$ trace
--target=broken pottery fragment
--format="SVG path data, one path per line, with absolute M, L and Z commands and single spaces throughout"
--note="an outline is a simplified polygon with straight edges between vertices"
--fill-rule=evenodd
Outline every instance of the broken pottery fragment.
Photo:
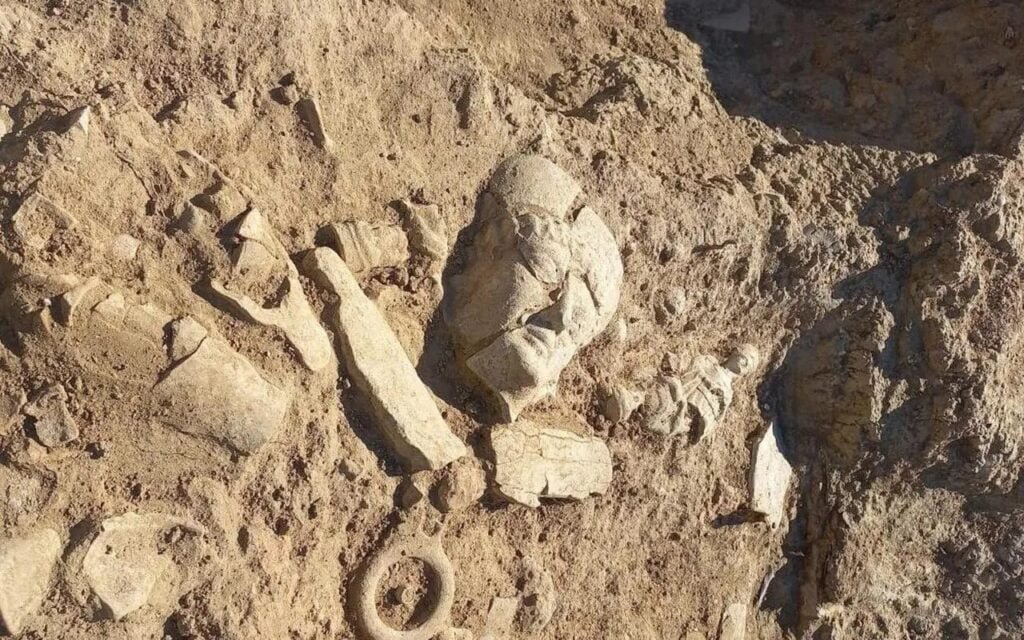
M 210 294 L 224 304 L 237 316 L 247 321 L 279 329 L 295 349 L 304 365 L 312 371 L 320 371 L 330 363 L 332 350 L 330 339 L 307 300 L 294 265 L 265 217 L 256 208 L 252 208 L 235 221 L 235 236 L 239 243 L 233 255 L 236 270 L 244 272 L 256 271 L 259 277 L 275 273 L 284 275 L 283 290 L 277 306 L 266 308 L 248 296 L 234 291 L 217 281 L 210 281 Z
M 375 225 L 362 221 L 347 221 L 339 223 L 330 224 L 326 228 L 333 247 L 353 272 L 357 273 L 380 267 L 393 267 L 405 263 L 409 257 L 407 238 L 401 227 L 394 225 Z
M 353 599 L 350 604 L 362 629 L 370 640 L 430 640 L 447 628 L 455 594 L 455 582 L 454 569 L 438 538 L 417 533 L 412 535 L 400 535 L 386 542 L 384 547 L 368 559 L 361 569 L 355 587 L 350 592 Z M 377 597 L 379 586 L 391 567 L 406 559 L 415 559 L 426 565 L 432 577 L 430 582 L 432 593 L 428 594 L 432 607 L 414 628 L 396 629 L 391 627 L 381 619 L 377 606 Z
M 779 525 L 785 517 L 785 504 L 787 491 L 793 474 L 793 469 L 780 450 L 778 440 L 778 427 L 773 422 L 761 437 L 753 449 L 750 476 L 750 510 L 764 515 L 765 519 L 773 528 Z
M 215 440 L 243 454 L 251 454 L 276 434 L 289 406 L 289 394 L 264 379 L 248 360 L 225 343 L 211 336 L 204 337 L 194 348 L 198 330 L 194 324 L 179 320 L 172 324 L 172 353 L 189 353 L 184 358 L 174 363 L 153 389 L 156 400 L 166 408 L 157 418 L 183 432 Z
M 171 559 L 158 549 L 158 534 L 173 527 L 180 526 L 195 532 L 200 529 L 177 518 L 161 514 L 140 514 L 129 512 L 123 515 L 106 519 L 100 526 L 100 532 L 91 544 L 83 560 L 82 571 L 90 587 L 109 611 L 114 620 L 120 620 L 147 603 L 158 581 L 172 563 Z
M 61 539 L 57 532 L 51 529 L 39 529 L 21 536 L 0 540 L 0 619 L 9 634 L 16 635 L 22 630 L 25 622 L 41 605 L 48 590 L 52 571 L 61 553 Z
M 505 421 L 512 422 L 524 408 L 554 392 L 561 372 L 579 349 L 587 344 L 607 326 L 619 301 L 623 268 L 616 241 L 599 216 L 588 207 L 571 208 L 580 190 L 574 179 L 552 162 L 535 155 L 515 155 L 499 165 L 481 198 L 478 216 L 479 227 L 472 241 L 466 269 L 452 278 L 446 290 L 452 292 L 443 311 L 455 339 L 459 359 L 496 400 Z
M 11 219 L 14 231 L 19 240 L 26 246 L 35 250 L 41 250 L 47 245 L 58 230 L 66 230 L 77 226 L 77 220 L 69 213 L 41 194 L 34 193 L 25 199 Z
M 687 434 L 694 441 L 711 434 L 732 402 L 733 394 L 732 387 L 735 379 L 754 370 L 758 362 L 757 349 L 751 345 L 745 344 L 737 348 L 723 367 L 711 356 L 702 355 L 695 358 L 688 369 L 678 376 L 661 376 L 647 395 L 644 404 L 644 425 L 648 430 L 665 435 Z
M 604 442 L 598 438 L 578 435 L 568 431 L 538 426 L 527 422 L 520 422 L 513 425 L 495 428 L 491 431 L 490 438 L 495 458 L 495 489 L 509 500 L 531 507 L 540 507 L 540 498 L 563 498 L 582 499 L 594 494 L 603 494 L 612 480 L 612 462 L 610 453 Z
M 339 338 L 341 358 L 357 387 L 370 401 L 376 421 L 395 452 L 402 460 L 409 471 L 441 468 L 466 453 L 465 445 L 450 429 L 442 417 L 432 396 L 418 376 L 405 351 L 378 308 L 366 297 L 343 260 L 330 248 L 318 248 L 308 254 L 302 264 L 309 276 L 338 297 L 338 301 L 329 315 Z
M 68 396 L 63 386 L 59 384 L 49 383 L 40 389 L 22 409 L 25 414 L 34 420 L 33 425 L 34 435 L 40 443 L 49 448 L 55 448 L 61 446 L 78 438 L 79 430 L 67 407 Z

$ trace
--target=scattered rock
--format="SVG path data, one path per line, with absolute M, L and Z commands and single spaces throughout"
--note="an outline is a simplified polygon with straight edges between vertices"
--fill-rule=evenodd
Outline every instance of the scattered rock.
M 289 393 L 266 381 L 246 358 L 218 339 L 210 336 L 205 338 L 183 359 L 175 362 L 153 389 L 155 398 L 165 409 L 157 418 L 183 432 L 215 440 L 242 454 L 251 454 L 276 434 L 289 406 Z M 181 326 L 182 320 L 172 324 L 172 353 L 188 352 L 194 345 L 198 331 L 192 323 Z
M 404 509 L 409 509 L 422 501 L 426 494 L 426 490 L 421 486 L 423 479 L 413 476 L 407 476 L 402 479 L 396 493 L 396 501 L 399 506 Z
M 402 228 L 396 225 L 375 225 L 362 221 L 348 221 L 327 225 L 327 231 L 334 248 L 353 272 L 358 273 L 381 267 L 393 267 L 403 264 L 409 259 L 408 242 Z
M 316 98 L 309 97 L 299 100 L 296 104 L 296 109 L 300 117 L 313 136 L 315 142 L 322 148 L 328 151 L 334 150 L 334 143 L 328 134 L 326 128 L 319 103 Z
M 476 459 L 468 456 L 454 462 L 444 469 L 436 487 L 436 494 L 439 509 L 443 512 L 458 511 L 469 507 L 481 498 L 486 488 L 486 481 L 484 471 Z
M 604 389 L 604 396 L 601 406 L 602 416 L 615 423 L 625 422 L 644 401 L 643 393 L 621 385 L 617 385 L 609 389 Z
M 246 295 L 232 291 L 216 280 L 209 283 L 212 296 L 230 308 L 235 315 L 250 322 L 276 328 L 281 331 L 297 352 L 302 363 L 312 371 L 320 371 L 331 362 L 332 347 L 330 339 L 305 296 L 297 270 L 268 222 L 257 209 L 252 208 L 233 224 L 239 244 L 233 255 L 236 267 L 249 270 L 286 272 L 278 305 L 270 308 L 262 306 Z
M 378 308 L 366 297 L 343 260 L 330 248 L 318 248 L 308 254 L 302 265 L 309 275 L 339 298 L 330 313 L 339 341 L 342 360 L 358 388 L 370 401 L 378 425 L 409 471 L 440 468 L 466 454 L 465 445 L 450 429 L 441 416 L 432 396 L 418 376 L 405 351 Z
M 158 549 L 157 534 L 173 527 L 182 527 L 197 533 L 199 528 L 177 518 L 161 514 L 140 514 L 129 512 L 123 515 L 104 520 L 100 526 L 100 532 L 92 542 L 83 560 L 82 571 L 90 587 L 106 607 L 116 622 L 147 603 L 156 584 L 173 563 L 170 558 Z
M 46 197 L 38 193 L 34 193 L 25 199 L 11 219 L 14 231 L 19 240 L 28 248 L 38 250 L 45 248 L 57 231 L 74 228 L 78 223 L 74 216 L 57 205 Z
M 78 132 L 88 135 L 91 113 L 90 107 L 86 106 L 69 113 L 67 121 L 68 125 L 64 133 L 73 133 Z
M 515 619 L 516 629 L 526 637 L 536 637 L 547 625 L 553 616 L 557 603 L 556 593 L 553 581 L 548 571 L 535 560 L 527 555 L 522 562 L 522 573 L 519 581 L 521 585 L 520 589 L 519 606 Z
M 735 379 L 754 370 L 758 362 L 757 350 L 751 345 L 740 345 L 723 367 L 711 356 L 701 355 L 694 359 L 689 368 L 679 376 L 661 376 L 647 395 L 644 404 L 644 426 L 649 430 L 666 435 L 686 434 L 694 441 L 711 434 L 732 401 L 733 393 L 732 386 Z
M 773 528 L 779 525 L 785 517 L 786 496 L 793 474 L 793 469 L 780 450 L 778 442 L 778 426 L 772 422 L 753 448 L 750 477 L 750 510 L 764 515 L 765 519 Z
M 98 291 L 103 282 L 97 278 L 90 278 L 84 282 L 78 284 L 73 288 L 54 299 L 52 309 L 55 319 L 63 325 L 69 327 L 73 327 L 77 310 L 87 301 L 93 298 L 93 293 Z
M 299 95 L 297 87 L 293 84 L 276 87 L 271 91 L 271 96 L 274 100 L 283 105 L 288 106 L 295 104 L 299 99 Z
M 9 634 L 19 635 L 27 619 L 38 610 L 48 590 L 53 567 L 59 559 L 62 545 L 59 534 L 51 529 L 39 529 L 30 533 L 0 541 L 0 614 L 0 618 Z
M 454 570 L 438 539 L 417 533 L 413 535 L 398 535 L 387 542 L 384 547 L 371 557 L 361 569 L 354 588 L 350 592 L 353 599 L 351 605 L 359 625 L 370 640 L 429 640 L 439 633 L 449 628 L 450 611 L 454 602 L 455 590 Z M 434 578 L 430 583 L 433 593 L 429 594 L 433 609 L 424 614 L 420 623 L 413 628 L 395 629 L 387 625 L 381 618 L 376 604 L 380 583 L 391 567 L 406 559 L 417 559 L 428 566 Z
M 110 247 L 110 252 L 112 256 L 120 260 L 129 261 L 134 259 L 141 244 L 139 240 L 128 234 L 121 234 L 115 237 Z
M 463 628 L 450 627 L 438 633 L 436 640 L 475 640 L 472 631 Z
M 612 464 L 610 452 L 603 441 L 594 437 L 578 435 L 568 431 L 538 426 L 527 422 L 520 422 L 513 425 L 495 428 L 490 433 L 491 446 L 495 456 L 495 489 L 507 499 L 531 507 L 540 507 L 540 498 L 563 498 L 580 499 L 605 492 L 612 479 Z
M 462 363 L 495 398 L 505 421 L 512 422 L 524 408 L 554 392 L 561 372 L 578 350 L 605 329 L 618 305 L 623 269 L 616 241 L 602 220 L 590 208 L 571 209 L 580 189 L 572 177 L 550 161 L 534 155 L 516 155 L 499 164 L 482 196 L 478 219 L 481 225 L 472 241 L 466 270 L 452 278 L 450 299 L 444 309 Z
M 78 426 L 68 410 L 67 403 L 68 397 L 63 385 L 50 383 L 40 389 L 23 408 L 23 412 L 33 420 L 33 428 L 35 437 L 40 443 L 49 448 L 54 448 L 62 446 L 78 438 L 79 434 Z

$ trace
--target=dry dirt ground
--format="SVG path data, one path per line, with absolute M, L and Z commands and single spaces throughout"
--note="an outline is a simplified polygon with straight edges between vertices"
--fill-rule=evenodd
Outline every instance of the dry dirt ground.
M 352 604 L 360 566 L 390 540 L 418 528 L 438 536 L 456 578 L 450 625 L 478 638 L 681 640 L 815 638 L 1008 639 L 1024 637 L 1024 294 L 1021 259 L 1024 254 L 1024 8 L 1018 2 L 905 0 L 656 1 L 422 0 L 302 1 L 0 0 L 0 391 L 0 613 L 22 639 L 369 639 Z M 525 507 L 497 495 L 488 433 L 499 420 L 459 364 L 442 309 L 471 237 L 481 195 L 499 162 L 521 151 L 542 155 L 568 172 L 617 241 L 625 273 L 612 324 L 567 364 L 553 396 L 528 408 L 520 419 L 600 438 L 611 452 L 613 479 L 604 494 Z M 256 206 L 297 265 L 333 222 L 405 223 L 402 201 L 437 205 L 450 257 L 438 266 L 419 257 L 357 273 L 360 286 L 382 311 L 452 429 L 478 460 L 490 488 L 455 508 L 438 508 L 451 468 L 408 475 L 382 436 L 371 405 L 339 359 L 313 372 L 279 329 L 247 321 L 209 294 L 207 283 L 231 272 L 224 236 L 199 233 L 197 219 L 224 224 Z M 713 434 L 698 440 L 649 432 L 643 408 L 614 423 L 605 398 L 617 386 L 650 393 L 660 373 L 684 371 L 702 355 L 722 361 L 742 342 L 758 348 L 757 369 L 734 382 L 732 402 Z M 210 360 L 237 364 L 238 378 L 190 381 L 209 413 L 181 422 L 159 393 L 169 358 L 186 340 L 182 317 L 192 317 L 221 349 Z M 753 444 L 773 422 L 794 472 L 777 528 L 751 512 L 748 482 Z M 385 575 L 376 598 L 386 623 L 411 626 L 436 596 L 437 578 L 409 559 Z M 286 414 L 262 447 L 226 446 L 209 431 L 251 408 L 246 394 L 268 382 L 287 396 Z M 119 294 L 113 322 L 99 304 L 63 317 L 69 275 Z M 40 564 L 39 602 L 14 622 L 16 580 Z M 302 275 L 300 287 L 335 342 L 329 291 Z M 511 625 L 488 613 L 497 597 L 518 599 Z M 57 534 L 27 546 L 12 543 L 46 529 Z M 123 616 L 102 584 L 130 600 Z M 251 291 L 269 305 L 281 291 Z

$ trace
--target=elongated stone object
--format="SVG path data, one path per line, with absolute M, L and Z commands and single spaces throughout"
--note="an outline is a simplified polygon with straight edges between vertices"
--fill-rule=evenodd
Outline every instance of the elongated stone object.
M 359 390 L 369 399 L 377 422 L 395 452 L 410 471 L 441 468 L 466 454 L 465 444 L 448 428 L 428 390 L 418 376 L 412 363 L 382 314 L 373 302 L 366 297 L 352 273 L 339 255 L 329 248 L 318 248 L 308 254 L 303 261 L 303 268 L 310 277 L 339 297 L 339 301 L 329 316 L 340 341 L 340 357 Z

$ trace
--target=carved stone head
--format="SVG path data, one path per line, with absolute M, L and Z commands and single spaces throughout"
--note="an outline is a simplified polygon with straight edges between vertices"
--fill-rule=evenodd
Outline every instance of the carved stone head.
M 616 241 L 599 216 L 587 206 L 573 206 L 581 188 L 567 173 L 548 160 L 535 155 L 516 155 L 499 164 L 479 202 L 478 229 L 471 241 L 466 268 L 451 279 L 446 317 L 453 333 L 460 361 L 495 397 L 506 421 L 513 421 L 525 407 L 554 392 L 559 375 L 578 350 L 587 344 L 607 326 L 618 304 L 623 268 Z

